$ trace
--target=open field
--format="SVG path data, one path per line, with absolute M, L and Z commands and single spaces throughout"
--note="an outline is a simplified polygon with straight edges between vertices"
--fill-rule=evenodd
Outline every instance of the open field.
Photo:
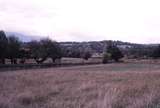
M 136 63 L 114 63 L 112 64 L 101 65 L 79 66 L 70 67 L 52 68 L 40 69 L 20 70 L 16 71 L 0 72 L 0 108 L 160 108 L 160 64 Z

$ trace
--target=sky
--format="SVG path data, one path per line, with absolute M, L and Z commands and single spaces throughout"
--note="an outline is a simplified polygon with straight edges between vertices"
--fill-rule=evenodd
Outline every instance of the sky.
M 110 40 L 118 40 L 137 43 L 160 43 L 160 0 L 0 0 L 0 29 L 7 31 L 23 33 L 28 35 L 49 37 L 57 41 L 89 41 Z

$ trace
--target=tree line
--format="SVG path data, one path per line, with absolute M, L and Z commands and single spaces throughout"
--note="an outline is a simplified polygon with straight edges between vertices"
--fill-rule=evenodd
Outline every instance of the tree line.
M 108 41 L 104 40 L 106 41 L 99 41 L 83 42 L 65 42 L 61 43 L 64 47 L 64 49 L 68 49 L 73 48 L 80 49 L 84 47 L 89 47 L 89 51 L 90 51 L 93 53 L 91 54 L 96 53 L 101 53 L 101 54 L 103 53 L 105 57 L 106 55 L 110 56 L 110 54 L 104 54 L 106 50 L 107 49 L 111 49 L 109 48 L 113 49 L 113 47 L 117 47 L 118 47 L 118 48 L 127 60 L 128 59 L 148 59 L 152 58 L 156 59 L 160 57 L 160 52 L 159 54 L 160 49 L 160 45 L 158 44 L 138 44 L 126 42 L 118 41 L 106 40 Z M 112 47 L 108 47 L 108 46 L 112 46 Z M 108 58 L 110 58 L 109 56 Z
M 47 58 L 51 58 L 54 64 L 57 59 L 61 59 L 63 57 L 73 57 L 82 58 L 86 60 L 91 57 L 91 53 L 89 51 L 85 50 L 81 51 L 77 50 L 67 50 L 67 53 L 65 49 L 63 49 L 59 43 L 48 38 L 41 39 L 40 41 L 34 40 L 26 43 L 22 42 L 15 36 L 9 36 L 7 37 L 4 31 L 0 31 L 0 64 L 4 64 L 6 63 L 5 60 L 8 59 L 10 60 L 11 64 L 17 64 L 17 60 L 20 59 L 20 63 L 24 64 L 27 58 L 28 59 L 33 59 L 39 64 L 43 63 Z
M 23 63 L 25 63 L 27 59 L 33 59 L 39 64 L 43 63 L 47 58 L 51 58 L 53 63 L 58 59 L 60 60 L 63 57 L 84 58 L 82 59 L 88 60 L 92 55 L 94 53 L 92 49 L 100 50 L 101 53 L 103 53 L 103 57 L 102 62 L 104 63 L 108 63 L 109 60 L 113 60 L 117 62 L 122 58 L 125 56 L 128 56 L 133 55 L 136 57 L 140 57 L 145 55 L 148 57 L 159 58 L 160 56 L 160 45 L 155 47 L 151 46 L 150 47 L 150 48 L 138 45 L 135 44 L 134 47 L 136 48 L 128 48 L 127 50 L 121 49 L 117 46 L 118 41 L 115 42 L 111 41 L 103 42 L 103 44 L 101 43 L 91 42 L 90 46 L 88 47 L 84 46 L 86 45 L 78 44 L 72 45 L 68 47 L 65 47 L 61 45 L 59 43 L 48 38 L 46 38 L 39 40 L 40 41 L 35 40 L 28 42 L 25 43 L 21 41 L 15 36 L 9 36 L 7 37 L 4 31 L 0 31 L 0 64 L 4 64 L 7 62 L 4 60 L 9 59 L 11 63 L 12 64 L 16 64 L 18 63 L 17 60 L 20 59 L 19 63 L 25 64 Z M 84 43 L 87 44 L 89 43 Z M 103 46 L 103 51 L 102 49 Z

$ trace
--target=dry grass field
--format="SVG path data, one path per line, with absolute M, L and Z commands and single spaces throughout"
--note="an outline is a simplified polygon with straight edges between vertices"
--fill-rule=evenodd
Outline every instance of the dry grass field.
M 0 73 L 0 108 L 160 108 L 160 64 L 124 63 L 114 63 L 114 64 L 82 66 L 66 67 L 55 68 L 37 69 L 23 70 L 3 72 Z

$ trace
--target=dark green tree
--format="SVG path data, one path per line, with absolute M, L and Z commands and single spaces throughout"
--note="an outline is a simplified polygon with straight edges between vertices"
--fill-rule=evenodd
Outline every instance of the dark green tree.
M 58 42 L 50 40 L 51 39 L 44 39 L 39 42 L 44 46 L 44 47 L 46 50 L 48 57 L 52 59 L 53 63 L 54 63 L 56 59 L 61 59 L 62 57 L 62 52 L 61 47 Z
M 115 60 L 116 62 L 120 61 L 118 60 L 124 57 L 122 53 L 118 47 L 110 42 L 109 44 L 108 42 L 107 49 L 108 50 L 106 50 L 108 54 L 112 55 L 111 56 L 111 59 Z
M 151 56 L 152 57 L 156 59 L 156 58 L 160 58 L 160 45 L 158 45 L 158 47 L 154 49 L 154 50 Z
M 21 43 L 19 39 L 17 37 L 13 36 L 9 36 L 8 39 L 7 53 L 7 58 L 11 60 L 11 64 L 17 64 L 17 58 L 19 58 L 19 52 Z
M 108 63 L 108 62 L 111 58 L 111 54 L 110 54 L 106 52 L 103 54 L 102 64 L 103 63 L 104 64 Z
M 40 42 L 36 41 L 32 41 L 29 43 L 29 47 L 31 54 L 31 58 L 32 58 L 39 64 L 43 63 L 47 58 L 48 55 L 47 54 L 46 50 L 42 44 Z
M 43 39 L 39 41 L 33 41 L 29 43 L 29 47 L 31 51 L 31 57 L 35 59 L 35 61 L 39 64 L 44 62 L 48 57 L 52 58 L 52 60 L 54 63 L 56 59 L 60 59 L 62 56 L 61 49 L 58 43 L 47 38 L 48 39 Z
M 27 58 L 28 59 L 29 59 L 31 54 L 30 55 L 30 50 L 26 48 L 21 48 L 19 51 L 19 53 L 20 63 L 24 64 Z
M 5 59 L 7 51 L 7 47 L 8 41 L 4 31 L 0 31 L 0 64 L 5 64 Z

